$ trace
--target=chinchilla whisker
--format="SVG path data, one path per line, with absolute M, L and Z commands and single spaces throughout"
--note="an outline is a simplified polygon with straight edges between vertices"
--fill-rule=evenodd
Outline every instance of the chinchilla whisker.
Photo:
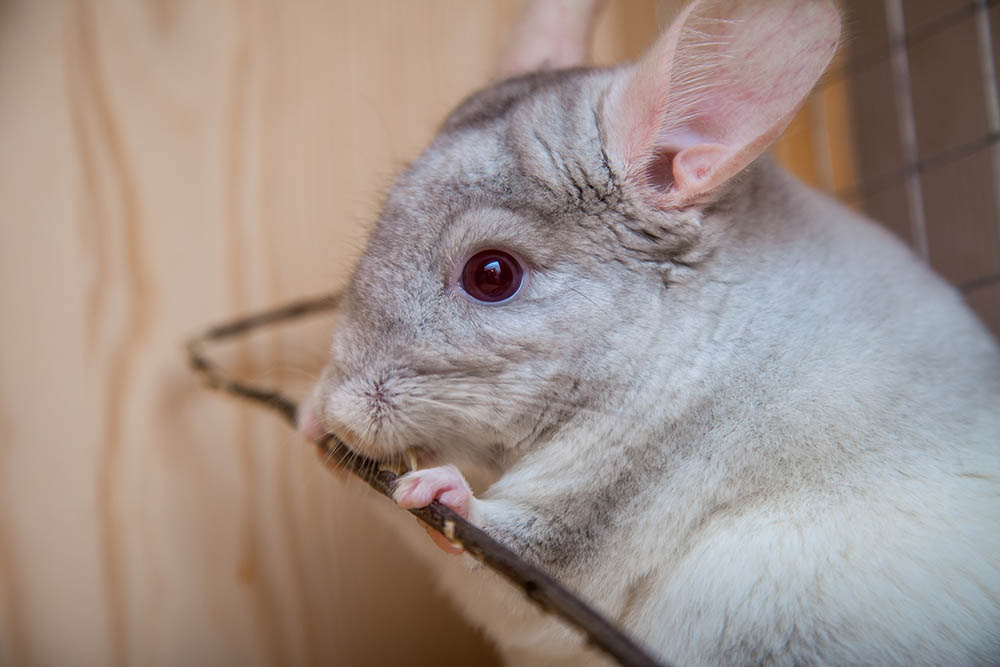
M 495 396 L 489 395 L 467 393 L 461 397 L 461 402 L 453 401 L 445 398 L 435 399 L 424 397 L 409 396 L 408 400 L 449 411 L 466 420 L 471 420 L 488 423 L 486 419 L 467 409 L 467 406 L 478 407 L 491 402 L 507 402 L 514 403 L 520 406 L 541 407 L 552 406 L 568 408 L 578 412 L 604 416 L 621 416 L 628 413 L 626 409 L 616 410 L 588 406 L 578 402 L 562 400 L 554 397 L 547 397 L 541 398 L 519 393 L 518 390 L 523 389 L 519 385 L 512 383 L 510 388 L 506 389 L 502 400 L 498 400 Z
M 453 416 L 460 423 L 474 423 L 489 424 L 489 419 L 482 412 L 485 406 L 495 407 L 499 405 L 493 397 L 483 396 L 478 398 L 474 397 L 469 398 L 463 397 L 458 400 L 452 400 L 447 397 L 438 398 L 414 397 L 409 400 L 428 407 L 432 407 L 448 413 Z

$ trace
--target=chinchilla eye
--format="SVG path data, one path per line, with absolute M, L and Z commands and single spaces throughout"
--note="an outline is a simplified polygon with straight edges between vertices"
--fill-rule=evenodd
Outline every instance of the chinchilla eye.
M 514 296 L 520 288 L 523 277 L 523 269 L 517 260 L 506 252 L 491 249 L 478 252 L 467 261 L 462 272 L 461 284 L 466 293 L 476 300 L 489 303 L 494 303 L 506 300 Z

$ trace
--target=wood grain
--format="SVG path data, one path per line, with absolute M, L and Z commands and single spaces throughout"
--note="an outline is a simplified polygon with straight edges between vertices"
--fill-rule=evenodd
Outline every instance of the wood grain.
M 447 0 L 346 2 L 181 0 L 0 1 L 0 305 L 0 663 L 16 665 L 335 664 L 495 664 L 493 649 L 444 602 L 420 565 L 404 556 L 397 535 L 376 519 L 374 503 L 385 502 L 334 476 L 276 419 L 201 391 L 184 366 L 180 342 L 207 323 L 342 284 L 392 173 L 420 150 L 445 112 L 490 75 L 504 32 L 519 10 L 516 0 L 470 3 Z M 229 352 L 232 367 L 304 390 L 322 363 L 329 321 L 271 333 Z M 614 4 L 599 26 L 595 60 L 606 64 L 639 54 L 671 8 L 637 1 Z

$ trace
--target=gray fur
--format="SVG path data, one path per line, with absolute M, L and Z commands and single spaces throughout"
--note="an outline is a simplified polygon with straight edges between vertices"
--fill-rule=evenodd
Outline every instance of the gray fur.
M 329 369 L 316 391 L 325 422 L 365 453 L 390 460 L 414 444 L 447 459 L 487 466 L 498 479 L 480 498 L 473 520 L 588 598 L 664 657 L 684 664 L 999 664 L 1000 640 L 1000 350 L 956 294 L 883 230 L 803 186 L 761 157 L 707 204 L 669 212 L 649 206 L 612 166 L 605 153 L 604 96 L 618 69 L 574 69 L 506 80 L 469 98 L 448 118 L 428 150 L 397 178 L 349 287 Z M 445 584 L 462 608 L 512 652 L 583 663 L 579 639 L 542 618 L 515 593 L 474 565 L 450 563 Z M 500 307 L 473 303 L 454 286 L 455 273 L 476 250 L 495 247 L 512 250 L 532 268 L 521 294 Z

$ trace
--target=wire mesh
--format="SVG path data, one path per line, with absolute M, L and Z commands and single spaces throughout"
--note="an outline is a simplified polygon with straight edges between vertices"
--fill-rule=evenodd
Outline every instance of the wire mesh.
M 850 119 L 856 172 L 851 182 L 828 187 L 834 195 L 863 210 L 901 236 L 929 264 L 962 291 L 996 333 L 1000 334 L 1000 103 L 996 74 L 998 67 L 994 33 L 1000 22 L 1000 0 L 846 0 L 842 2 L 846 28 L 845 53 L 824 79 L 816 95 L 832 87 L 846 84 L 850 90 Z M 829 126 L 816 121 L 814 141 L 820 173 L 826 168 L 823 147 L 830 144 Z

